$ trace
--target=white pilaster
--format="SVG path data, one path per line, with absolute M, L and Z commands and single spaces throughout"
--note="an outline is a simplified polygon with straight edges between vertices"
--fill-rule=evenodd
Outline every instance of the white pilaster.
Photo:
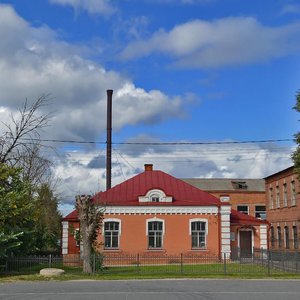
M 68 254 L 68 244 L 69 226 L 68 221 L 63 221 L 62 224 L 62 254 Z
M 223 259 L 224 255 L 227 259 L 228 258 L 230 257 L 231 250 L 230 241 L 230 231 L 230 222 L 231 206 L 229 205 L 223 205 L 220 207 L 221 227 L 221 237 L 220 235 L 221 241 L 221 253 Z
M 267 249 L 267 225 L 260 225 L 260 248 L 265 249 Z

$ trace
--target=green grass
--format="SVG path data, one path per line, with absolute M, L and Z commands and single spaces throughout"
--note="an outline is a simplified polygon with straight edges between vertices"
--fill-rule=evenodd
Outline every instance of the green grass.
M 38 265 L 23 267 L 17 272 L 11 273 L 8 275 L 0 275 L 0 282 L 19 281 L 26 280 L 26 281 L 71 280 L 97 280 L 140 279 L 155 279 L 178 278 L 210 278 L 251 279 L 276 278 L 285 279 L 300 279 L 300 274 L 290 273 L 272 269 L 270 275 L 268 275 L 268 270 L 265 266 L 249 264 L 228 263 L 226 266 L 226 272 L 223 264 L 210 264 L 188 265 L 179 266 L 179 264 L 152 266 L 141 266 L 138 268 L 135 266 L 109 267 L 102 270 L 95 274 L 90 275 L 82 273 L 82 269 L 78 267 L 68 267 L 60 265 L 53 265 L 52 267 L 61 268 L 65 270 L 65 274 L 57 277 L 44 277 L 39 275 L 40 269 L 49 267 L 47 265 Z

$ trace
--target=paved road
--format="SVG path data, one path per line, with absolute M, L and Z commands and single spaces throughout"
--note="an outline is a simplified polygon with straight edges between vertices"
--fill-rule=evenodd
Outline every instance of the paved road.
M 283 300 L 300 299 L 300 280 L 137 280 L 133 281 L 78 281 L 58 282 L 54 281 L 48 282 L 27 282 L 5 283 L 0 284 L 0 299 L 12 299 L 16 300 L 20 299 L 25 300 L 40 299 L 87 300 L 91 299 L 110 300 L 176 300 L 181 299 L 188 300 L 192 299 L 205 300 L 268 300 Z

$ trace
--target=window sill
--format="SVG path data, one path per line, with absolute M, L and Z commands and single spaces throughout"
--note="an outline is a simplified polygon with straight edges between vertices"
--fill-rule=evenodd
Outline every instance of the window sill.
M 162 248 L 148 248 L 147 251 L 152 252 L 165 252 L 166 250 Z
M 208 251 L 208 248 L 193 248 L 191 249 L 189 250 L 191 251 Z
M 103 251 L 107 252 L 110 251 L 115 252 L 122 251 L 118 248 L 104 248 Z

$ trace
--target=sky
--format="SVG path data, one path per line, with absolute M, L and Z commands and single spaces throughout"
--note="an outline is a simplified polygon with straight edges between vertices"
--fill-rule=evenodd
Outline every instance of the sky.
M 10 115 L 15 115 L 26 99 L 31 103 L 41 95 L 48 95 L 51 100 L 41 113 L 51 112 L 50 126 L 42 132 L 42 139 L 59 141 L 51 144 L 57 151 L 44 150 L 44 154 L 53 161 L 53 172 L 59 180 L 57 190 L 61 203 L 60 208 L 64 214 L 73 209 L 75 194 L 92 194 L 105 188 L 106 90 L 113 89 L 113 153 L 112 186 L 117 184 L 141 172 L 145 163 L 154 163 L 154 169 L 159 169 L 179 178 L 195 177 L 216 178 L 262 178 L 292 165 L 290 156 L 295 146 L 292 140 L 299 127 L 297 112 L 292 109 L 295 103 L 295 95 L 300 86 L 300 2 L 295 0 L 253 0 L 249 1 L 231 0 L 48 0 L 0 1 L 0 119 L 8 124 L 11 120 Z

